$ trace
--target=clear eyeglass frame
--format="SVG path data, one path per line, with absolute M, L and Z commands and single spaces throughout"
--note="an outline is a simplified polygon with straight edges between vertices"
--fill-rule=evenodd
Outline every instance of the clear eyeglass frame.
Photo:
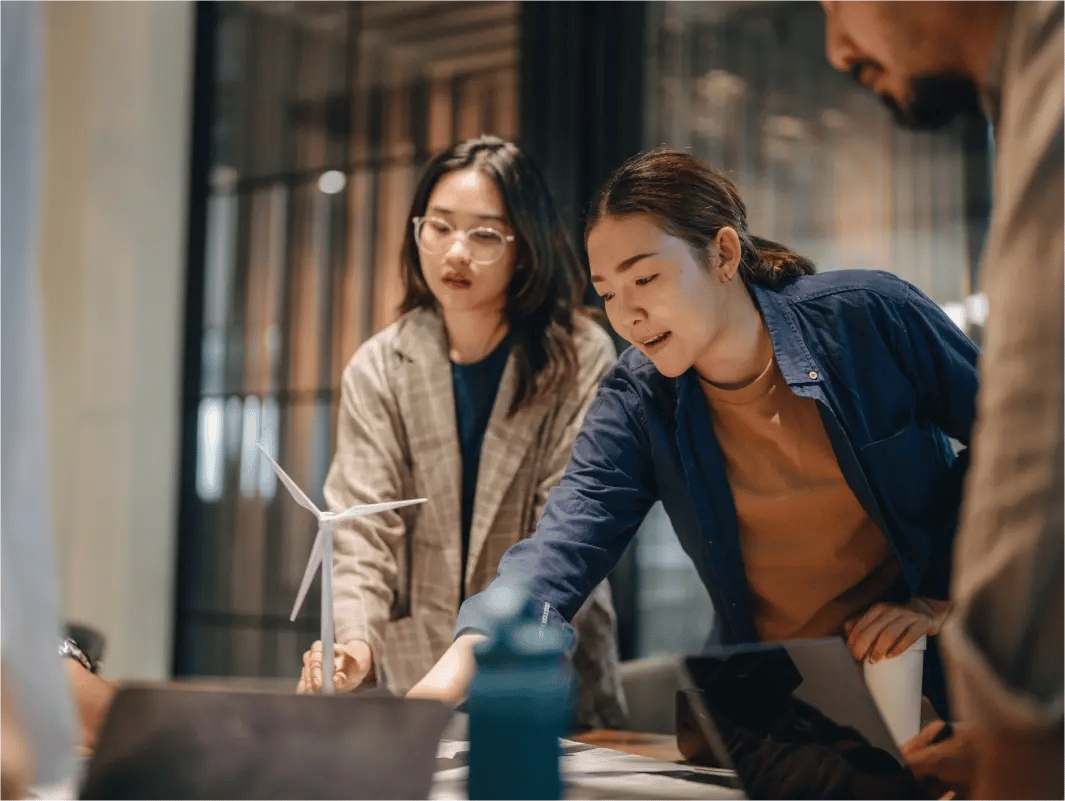
M 430 255 L 438 255 L 444 252 L 450 247 L 454 237 L 462 236 L 470 253 L 471 263 L 483 265 L 490 264 L 496 261 L 503 255 L 506 245 L 515 239 L 514 235 L 503 233 L 490 227 L 482 226 L 464 230 L 453 228 L 448 222 L 437 217 L 424 217 L 418 216 L 413 218 L 415 241 L 419 249 Z M 437 246 L 427 245 L 423 240 L 424 225 L 429 220 L 447 227 L 450 231 L 446 234 L 441 234 L 441 241 Z M 470 236 L 478 233 L 490 236 L 497 241 L 486 243 L 479 243 L 481 246 L 479 254 L 475 255 L 476 246 Z

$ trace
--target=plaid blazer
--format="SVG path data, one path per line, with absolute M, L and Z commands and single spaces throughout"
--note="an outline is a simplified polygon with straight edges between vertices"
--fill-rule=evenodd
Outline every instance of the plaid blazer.
M 614 363 L 615 351 L 606 331 L 583 316 L 574 325 L 579 367 L 575 388 L 524 406 L 510 420 L 505 416 L 516 391 L 516 361 L 508 356 L 482 445 L 465 576 L 461 576 L 461 459 L 446 334 L 441 318 L 434 312 L 416 309 L 362 344 L 344 371 L 336 451 L 325 484 L 325 498 L 331 510 L 403 498 L 426 497 L 425 504 L 361 518 L 335 530 L 335 629 L 337 641 L 364 640 L 373 653 L 377 677 L 396 693 L 405 692 L 425 674 L 453 641 L 462 581 L 466 598 L 480 591 L 495 577 L 499 559 L 514 543 L 533 534 L 550 489 L 561 480 L 576 435 L 602 375 Z M 606 582 L 599 586 L 573 621 L 579 639 L 574 661 L 581 683 L 579 722 L 593 726 L 623 726 L 626 712 L 618 668 L 615 616 Z

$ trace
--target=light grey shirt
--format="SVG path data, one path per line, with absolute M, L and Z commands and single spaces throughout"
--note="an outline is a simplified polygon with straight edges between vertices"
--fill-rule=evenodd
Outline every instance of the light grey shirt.
M 0 239 L 0 379 L 3 388 L 0 397 L 0 486 L 0 584 L 2 588 L 2 651 L 3 668 L 33 751 L 35 766 L 33 782 L 38 790 L 67 781 L 72 776 L 74 732 L 70 695 L 61 657 L 57 654 L 60 630 L 50 522 L 43 353 L 38 309 L 36 229 L 40 135 L 38 122 L 41 58 L 41 9 L 39 3 L 3 2 L 0 6 L 0 37 L 2 41 L 2 174 L 0 184 L 3 235 Z
M 1015 4 L 1001 32 L 982 89 L 982 102 L 995 130 L 994 209 L 982 266 L 982 284 L 990 306 L 980 362 L 981 382 L 966 495 L 956 547 L 953 582 L 955 611 L 943 633 L 955 716 L 1001 729 L 1036 732 L 1058 725 L 1062 721 L 1063 656 L 1063 365 L 1065 361 L 1065 253 L 1063 249 L 1063 118 L 1064 114 L 1062 2 L 1033 2 Z

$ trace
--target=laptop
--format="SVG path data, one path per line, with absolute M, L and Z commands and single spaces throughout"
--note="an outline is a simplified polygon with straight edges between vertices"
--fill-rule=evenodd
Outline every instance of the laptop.
M 132 685 L 121 688 L 112 704 L 87 769 L 80 798 L 255 799 L 412 799 L 429 797 L 440 737 L 453 711 L 448 705 L 436 701 L 395 697 L 382 690 L 330 696 L 248 691 L 215 690 L 167 685 Z
M 839 637 L 708 649 L 704 654 L 682 657 L 677 698 L 677 745 L 686 759 L 735 771 L 737 787 L 751 798 L 914 798 L 937 797 L 933 789 L 924 787 L 908 769 L 844 641 Z

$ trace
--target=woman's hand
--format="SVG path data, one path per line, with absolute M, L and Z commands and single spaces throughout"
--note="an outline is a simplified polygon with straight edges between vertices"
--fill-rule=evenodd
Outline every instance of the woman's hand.
M 0 670 L 2 677 L 0 684 L 0 730 L 3 746 L 0 750 L 0 799 L 22 799 L 28 797 L 27 788 L 33 778 L 34 768 L 34 757 L 26 726 L 14 699 L 14 686 L 5 665 Z
M 953 724 L 950 736 L 937 742 L 936 738 L 940 735 L 945 725 L 944 721 L 940 720 L 928 724 L 916 735 L 901 746 L 902 755 L 915 775 L 931 789 L 938 793 L 948 790 L 963 798 L 969 796 L 974 774 L 976 746 L 973 727 L 960 723 Z
M 75 704 L 81 731 L 80 746 L 83 751 L 92 751 L 95 747 L 97 737 L 117 690 L 113 684 L 86 669 L 82 664 L 73 659 L 63 658 Z
M 874 604 L 862 614 L 844 623 L 844 630 L 847 635 L 847 644 L 856 660 L 861 661 L 868 656 L 870 662 L 899 655 L 925 635 L 938 635 L 950 608 L 949 602 L 930 598 L 914 598 L 905 604 L 881 603 Z
M 334 643 L 334 666 L 333 681 L 334 689 L 338 691 L 354 691 L 372 676 L 373 662 L 372 652 L 366 642 L 359 640 L 353 640 L 346 643 Z M 297 688 L 297 693 L 307 693 L 320 692 L 323 684 L 322 661 L 322 641 L 315 641 L 310 650 L 304 654 L 301 675 Z
M 476 661 L 474 653 L 474 646 L 487 638 L 483 634 L 467 633 L 459 636 L 423 678 L 407 693 L 407 697 L 416 698 L 430 698 L 457 705 L 463 701 L 466 696 L 468 686 L 476 670 Z
M 929 724 L 916 736 L 902 745 L 901 750 L 907 764 L 928 790 L 938 793 L 945 789 L 952 791 L 960 798 L 1062 798 L 1062 774 L 1061 770 L 1062 732 L 1060 723 L 1049 730 L 1037 732 L 987 728 L 970 722 L 953 723 L 951 736 L 935 742 L 943 724 L 940 720 Z

